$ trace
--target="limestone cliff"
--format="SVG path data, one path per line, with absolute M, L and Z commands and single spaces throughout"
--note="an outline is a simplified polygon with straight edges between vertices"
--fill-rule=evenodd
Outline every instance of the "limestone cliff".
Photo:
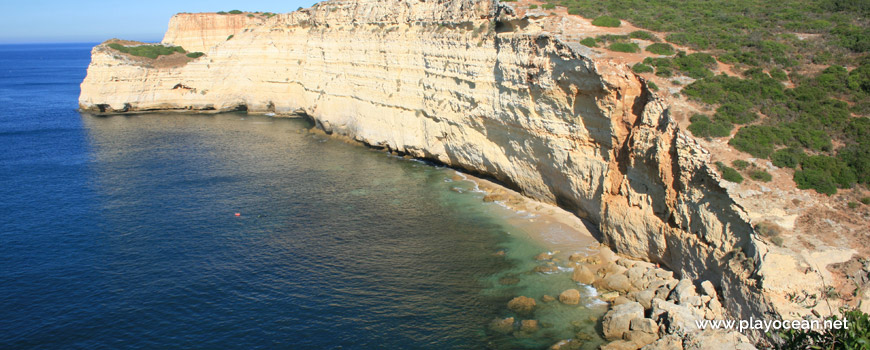
M 742 210 L 719 184 L 719 177 L 707 163 L 709 154 L 678 129 L 668 115 L 668 109 L 624 63 L 590 60 L 581 50 L 540 31 L 533 23 L 494 1 L 454 0 L 336 0 L 248 25 L 229 40 L 198 28 L 196 23 L 215 23 L 202 18 L 176 17 L 167 41 L 195 50 L 188 38 L 207 36 L 224 40 L 203 40 L 205 56 L 179 67 L 151 68 L 136 63 L 101 44 L 95 47 L 80 98 L 81 109 L 102 112 L 170 110 L 221 111 L 242 109 L 254 112 L 305 113 L 327 132 L 343 134 L 370 145 L 395 150 L 495 178 L 533 198 L 557 204 L 598 225 L 603 240 L 620 253 L 662 263 L 686 277 L 713 281 L 722 291 L 728 310 L 740 317 L 761 316 L 769 306 L 752 273 L 764 252 Z
M 181 13 L 173 16 L 170 20 L 168 28 L 162 41 L 163 44 L 181 46 L 190 52 L 205 52 L 210 48 L 250 26 L 260 25 L 265 19 L 259 15 L 237 14 L 193 13 Z

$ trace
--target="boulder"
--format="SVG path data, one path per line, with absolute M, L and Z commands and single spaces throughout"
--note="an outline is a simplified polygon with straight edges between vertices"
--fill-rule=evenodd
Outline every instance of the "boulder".
M 655 321 L 651 319 L 645 318 L 640 319 L 633 319 L 630 323 L 630 331 L 639 331 L 653 334 L 657 334 L 659 330 L 659 327 Z
M 599 275 L 605 276 L 618 275 L 624 274 L 627 270 L 626 268 L 615 263 L 610 262 L 599 269 Z
M 569 261 L 574 262 L 581 262 L 588 256 L 584 254 L 579 252 L 575 253 L 572 253 L 569 257 Z
M 631 330 L 630 329 L 631 321 L 635 319 L 642 319 L 644 316 L 644 309 L 638 302 L 630 302 L 624 304 L 618 305 L 614 307 L 609 311 L 605 315 L 602 320 L 602 328 L 606 339 L 622 339 L 625 333 Z
M 746 336 L 735 331 L 715 330 L 708 329 L 700 332 L 694 332 L 686 335 L 683 342 L 686 349 L 733 350 L 755 350 L 756 348 L 750 340 Z
M 649 290 L 646 290 L 638 292 L 634 295 L 636 301 L 642 305 L 646 309 L 650 309 L 652 306 L 652 301 L 655 297 L 655 293 Z
M 674 335 L 666 335 L 649 345 L 643 347 L 642 350 L 683 350 L 682 339 Z
M 490 329 L 496 332 L 503 334 L 507 334 L 512 332 L 515 319 L 512 317 L 501 319 L 497 319 L 493 320 L 490 324 Z
M 640 347 L 635 343 L 631 341 L 623 340 L 618 340 L 605 344 L 600 347 L 600 350 L 636 350 Z
M 599 297 L 602 301 L 611 302 L 615 301 L 619 296 L 619 293 L 614 291 L 610 291 L 612 292 L 607 292 L 600 295 Z
M 589 285 L 595 281 L 595 275 L 584 265 L 580 265 L 575 267 L 572 276 L 573 281 Z
M 559 296 L 559 301 L 563 303 L 563 304 L 574 305 L 578 304 L 580 300 L 580 292 L 576 289 L 569 289 L 562 292 Z
M 612 275 L 608 275 L 604 278 L 596 283 L 597 287 L 609 290 L 616 291 L 623 293 L 626 293 L 634 289 L 629 281 L 628 277 L 622 274 L 614 274 Z
M 705 295 L 709 296 L 713 299 L 718 299 L 718 294 L 712 282 L 708 281 L 705 281 L 701 283 L 701 287 L 704 294 Z
M 654 342 L 659 338 L 657 334 L 643 332 L 641 331 L 630 331 L 625 334 L 625 339 L 635 344 L 635 350 Z
M 654 299 L 651 314 L 651 318 L 658 321 L 658 323 L 667 325 L 667 333 L 688 332 L 697 330 L 697 321 L 701 320 L 704 315 L 697 309 L 675 304 L 669 301 L 665 301 L 660 299 Z
M 640 266 L 635 266 L 626 270 L 626 275 L 633 286 L 639 290 L 646 289 L 649 285 L 650 281 L 649 276 L 644 273 L 648 270 Z
M 688 298 L 692 297 L 697 295 L 695 288 L 691 280 L 687 279 L 681 279 L 674 287 L 667 300 L 675 301 L 679 304 L 685 304 Z
M 612 300 L 612 303 L 614 306 L 624 304 L 633 301 L 628 298 L 623 296 L 618 296 Z
M 523 296 L 519 296 L 509 301 L 507 306 L 510 310 L 519 314 L 527 315 L 532 313 L 536 305 L 535 299 Z
M 551 253 L 548 252 L 544 252 L 539 254 L 533 258 L 538 261 L 552 260 L 553 256 Z

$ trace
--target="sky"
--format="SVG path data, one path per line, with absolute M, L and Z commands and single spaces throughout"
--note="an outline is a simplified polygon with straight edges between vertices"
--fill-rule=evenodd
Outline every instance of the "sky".
M 309 7 L 317 1 L 311 0 L 174 0 L 120 1 L 87 0 L 83 1 L 33 0 L 4 2 L 3 9 L 0 13 L 0 43 L 100 42 L 112 38 L 156 42 L 161 40 L 172 15 L 181 12 L 212 12 L 233 10 L 273 12 L 280 13 L 291 12 L 300 7 Z

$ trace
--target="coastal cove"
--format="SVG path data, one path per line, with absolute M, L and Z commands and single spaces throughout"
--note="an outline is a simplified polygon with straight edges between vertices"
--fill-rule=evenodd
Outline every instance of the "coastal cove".
M 561 249 L 560 256 L 598 246 L 591 236 L 568 231 L 584 229 L 578 218 L 545 203 L 519 211 L 482 198 L 498 186 L 449 169 L 353 145 L 311 131 L 312 124 L 304 120 L 231 113 L 205 115 L 165 114 L 97 116 L 75 112 L 75 99 L 92 44 L 3 47 L 4 94 L 6 105 L 0 133 L 3 143 L 12 146 L 0 160 L 2 210 L 11 219 L 0 224 L 0 299 L 6 306 L 0 312 L 0 348 L 73 346 L 104 349 L 119 346 L 239 348 L 292 346 L 296 348 L 542 348 L 581 332 L 589 336 L 588 349 L 600 344 L 595 326 L 606 308 L 593 290 L 571 281 L 571 271 L 535 272 L 538 253 Z M 505 305 L 515 296 L 557 295 L 566 288 L 580 288 L 583 293 L 580 305 L 542 304 L 536 315 L 542 330 L 525 338 L 491 331 L 491 321 L 514 315 Z

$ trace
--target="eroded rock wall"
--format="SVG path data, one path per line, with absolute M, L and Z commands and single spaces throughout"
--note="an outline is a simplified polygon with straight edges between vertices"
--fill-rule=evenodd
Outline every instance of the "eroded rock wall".
M 223 40 L 206 50 L 207 55 L 180 67 L 152 68 L 135 63 L 102 45 L 95 47 L 80 99 L 81 109 L 107 112 L 165 110 L 233 110 L 243 108 L 253 112 L 305 113 L 326 131 L 345 135 L 373 146 L 388 148 L 494 177 L 533 198 L 557 204 L 598 225 L 604 240 L 620 253 L 664 264 L 685 277 L 713 281 L 721 290 L 728 310 L 741 317 L 760 316 L 769 309 L 752 276 L 755 262 L 763 255 L 741 208 L 732 201 L 707 163 L 709 154 L 676 128 L 665 106 L 625 64 L 590 59 L 519 18 L 493 1 L 455 0 L 424 1 L 392 0 L 325 1 L 310 9 L 277 16 L 237 32 L 232 40 Z
M 221 42 L 229 40 L 227 38 L 250 26 L 255 26 L 263 23 L 265 19 L 259 15 L 235 14 L 195 13 L 181 13 L 175 15 L 170 19 L 168 29 L 162 41 L 163 44 L 181 46 L 191 52 L 204 52 Z

